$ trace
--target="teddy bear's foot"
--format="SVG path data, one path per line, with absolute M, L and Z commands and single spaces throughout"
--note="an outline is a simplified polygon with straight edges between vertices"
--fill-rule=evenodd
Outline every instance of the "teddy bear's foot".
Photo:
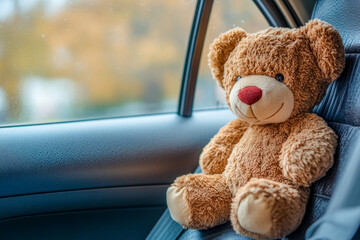
M 263 194 L 256 195 L 258 194 L 249 194 L 240 202 L 237 213 L 237 218 L 241 226 L 248 231 L 260 234 L 265 235 L 270 232 L 272 225 L 271 212 L 273 205 L 273 198 L 269 202 Z
M 196 174 L 190 174 L 188 175 L 182 176 L 176 179 L 173 185 L 167 190 L 167 202 L 170 213 L 173 219 L 185 228 L 201 229 L 205 229 L 224 223 L 229 220 L 231 201 L 231 194 L 223 177 L 219 174 L 212 175 Z
M 181 225 L 185 228 L 187 228 L 189 224 L 189 218 L 188 220 L 189 212 L 189 207 L 186 199 L 185 192 L 186 188 L 180 188 L 173 186 L 171 186 L 167 191 L 167 204 L 172 218 Z
M 264 179 L 253 179 L 244 186 L 239 189 L 232 203 L 231 216 L 232 225 L 237 232 L 250 237 L 258 239 L 281 238 L 287 235 L 297 228 L 301 221 L 305 212 L 305 209 L 308 196 L 308 189 L 296 189 L 288 185 Z

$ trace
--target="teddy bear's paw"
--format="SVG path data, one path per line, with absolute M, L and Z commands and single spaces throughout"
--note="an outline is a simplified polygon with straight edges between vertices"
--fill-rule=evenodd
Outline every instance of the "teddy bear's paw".
M 241 226 L 247 231 L 263 235 L 268 235 L 272 227 L 272 222 L 271 213 L 273 205 L 273 202 L 268 200 L 263 194 L 256 195 L 254 194 L 249 194 L 240 202 L 237 213 L 237 218 Z
M 172 186 L 168 188 L 167 193 L 167 203 L 170 214 L 173 219 L 185 228 L 187 228 L 189 224 L 189 207 L 187 203 L 187 201 L 185 197 L 185 188 L 178 189 L 180 188 L 173 186 Z

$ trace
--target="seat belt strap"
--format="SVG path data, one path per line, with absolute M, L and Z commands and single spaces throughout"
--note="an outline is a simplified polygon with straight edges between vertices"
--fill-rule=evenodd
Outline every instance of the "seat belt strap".
M 169 210 L 167 209 L 163 214 L 156 224 L 153 228 L 149 235 L 147 236 L 146 240 L 175 240 L 181 235 L 184 230 L 181 225 L 176 222 L 171 218 Z

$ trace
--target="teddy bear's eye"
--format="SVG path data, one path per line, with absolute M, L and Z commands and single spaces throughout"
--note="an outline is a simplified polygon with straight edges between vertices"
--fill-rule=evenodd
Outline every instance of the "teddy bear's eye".
M 284 76 L 280 73 L 278 73 L 275 77 L 275 79 L 279 81 L 279 82 L 283 82 L 284 80 Z
M 241 76 L 238 76 L 236 79 L 236 81 L 239 81 L 241 78 Z

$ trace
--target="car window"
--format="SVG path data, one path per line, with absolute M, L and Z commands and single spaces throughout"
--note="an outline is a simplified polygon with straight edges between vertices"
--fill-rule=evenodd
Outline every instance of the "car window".
M 253 1 L 245 0 L 215 0 L 213 5 L 209 23 L 205 39 L 204 47 L 201 58 L 196 88 L 194 104 L 194 109 L 196 110 L 210 108 L 223 108 L 227 107 L 224 92 L 212 77 L 208 62 L 207 56 L 209 51 L 209 46 L 213 40 L 219 36 L 222 33 L 236 27 L 240 27 L 250 33 L 259 31 L 260 30 L 269 27 L 268 23 Z
M 3 125 L 25 123 L 40 123 L 104 117 L 113 117 L 165 112 L 176 112 L 181 79 L 188 40 L 196 4 L 196 0 L 119 0 L 0 0 L 0 123 Z

